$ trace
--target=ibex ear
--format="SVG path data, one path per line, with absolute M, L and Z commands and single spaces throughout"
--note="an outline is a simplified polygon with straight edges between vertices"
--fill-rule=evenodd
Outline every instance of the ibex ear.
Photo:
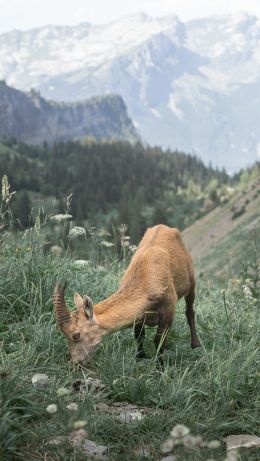
M 74 295 L 74 303 L 76 307 L 76 309 L 82 309 L 83 307 L 83 299 L 79 293 L 75 292 Z
M 92 319 L 93 317 L 93 303 L 91 299 L 86 295 L 83 298 L 83 307 L 86 314 L 89 319 Z

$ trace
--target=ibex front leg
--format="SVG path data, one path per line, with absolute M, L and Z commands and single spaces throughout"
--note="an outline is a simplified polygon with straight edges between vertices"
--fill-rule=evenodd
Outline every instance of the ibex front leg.
M 143 321 L 135 323 L 134 328 L 134 330 L 135 338 L 137 342 L 137 353 L 136 358 L 139 359 L 146 358 L 146 356 L 143 345 L 145 337 L 145 331 L 144 323 Z
M 162 307 L 160 310 L 159 314 L 159 318 L 157 331 L 156 335 L 154 339 L 154 343 L 157 351 L 159 364 L 160 363 L 163 367 L 163 353 L 166 348 L 167 338 L 169 331 L 171 327 L 174 315 L 174 309 L 173 309 L 169 307 Z

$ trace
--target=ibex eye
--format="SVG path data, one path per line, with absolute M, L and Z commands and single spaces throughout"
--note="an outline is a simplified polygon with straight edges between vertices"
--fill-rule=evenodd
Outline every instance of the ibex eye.
M 79 340 L 80 338 L 80 332 L 77 332 L 72 334 L 72 338 L 75 340 Z

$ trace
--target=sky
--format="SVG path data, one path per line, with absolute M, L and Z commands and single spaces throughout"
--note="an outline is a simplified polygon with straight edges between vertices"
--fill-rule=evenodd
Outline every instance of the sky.
M 88 22 L 96 24 L 105 23 L 116 20 L 124 16 L 137 13 L 141 11 L 154 16 L 160 16 L 170 14 L 176 14 L 181 20 L 185 21 L 205 16 L 225 14 L 240 11 L 246 11 L 254 14 L 260 18 L 260 0 L 132 0 L 130 1 L 124 0 L 14 0 L 0 0 L 0 34 L 15 29 L 19 29 L 24 30 L 49 24 L 74 25 L 83 22 Z

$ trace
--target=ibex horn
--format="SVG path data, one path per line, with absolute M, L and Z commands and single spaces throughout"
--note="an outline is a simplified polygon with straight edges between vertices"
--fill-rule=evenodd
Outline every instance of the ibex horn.
M 53 303 L 56 313 L 58 325 L 60 326 L 64 325 L 62 324 L 70 320 L 70 313 L 67 307 L 64 296 L 65 290 L 67 283 L 66 283 L 62 286 L 58 284 L 55 286 L 53 298 Z

